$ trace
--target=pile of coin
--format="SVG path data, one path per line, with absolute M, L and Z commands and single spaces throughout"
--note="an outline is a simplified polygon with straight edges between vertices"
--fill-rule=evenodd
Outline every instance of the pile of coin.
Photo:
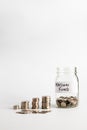
M 42 99 L 42 109 L 50 109 L 51 105 L 51 97 L 49 96 L 43 96 Z
M 39 98 L 33 98 L 32 101 L 32 109 L 39 109 Z
M 21 109 L 27 110 L 28 108 L 29 110 L 29 101 L 24 101 L 22 102 L 21 103 Z
M 76 107 L 78 104 L 78 99 L 77 98 L 72 96 L 68 97 L 64 97 L 63 96 L 59 97 L 57 100 L 56 98 L 56 103 L 59 108 L 65 108 Z

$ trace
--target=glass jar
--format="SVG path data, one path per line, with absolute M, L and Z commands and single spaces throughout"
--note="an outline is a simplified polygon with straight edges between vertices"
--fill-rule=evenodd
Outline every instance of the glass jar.
M 55 85 L 56 101 L 56 103 L 57 107 L 62 108 L 70 108 L 78 106 L 79 94 L 79 81 L 77 75 L 77 69 L 76 67 L 72 68 L 66 67 L 62 67 L 64 68 L 57 68 L 57 75 Z

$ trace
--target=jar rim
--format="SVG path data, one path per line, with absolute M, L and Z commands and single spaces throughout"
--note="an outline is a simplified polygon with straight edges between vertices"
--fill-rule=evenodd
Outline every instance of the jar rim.
M 72 72 L 77 73 L 77 67 L 57 67 L 57 73 L 62 73 L 60 72 L 67 73 Z

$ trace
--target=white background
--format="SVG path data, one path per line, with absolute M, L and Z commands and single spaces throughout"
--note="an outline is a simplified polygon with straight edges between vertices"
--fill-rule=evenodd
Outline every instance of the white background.
M 64 130 L 82 129 L 87 130 L 87 125 L 86 121 L 87 119 L 87 82 L 87 63 L 86 59 L 87 53 L 87 4 L 86 0 L 42 0 L 44 1 L 38 0 L 0 0 L 0 109 L 0 130 L 20 130 L 18 129 L 25 130 L 23 129 L 30 130 L 43 130 L 47 129 L 54 130 L 52 129 L 59 130 L 57 129 Z M 23 100 L 27 100 L 31 101 L 32 97 L 36 97 L 36 96 L 40 97 L 44 95 L 50 95 L 52 99 L 52 105 L 55 101 L 55 86 L 54 88 L 56 73 L 56 68 L 61 65 L 66 66 L 77 66 L 78 70 L 78 75 L 80 82 L 80 103 L 78 108 L 65 110 L 53 108 L 51 113 L 44 115 L 18 115 L 12 110 L 8 108 L 12 107 L 15 104 L 19 103 Z

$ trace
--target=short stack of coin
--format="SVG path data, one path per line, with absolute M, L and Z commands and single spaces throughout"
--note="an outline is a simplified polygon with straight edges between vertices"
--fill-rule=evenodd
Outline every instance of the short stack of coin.
M 56 99 L 56 103 L 59 108 L 63 108 L 76 107 L 78 104 L 78 99 L 77 98 L 72 96 L 68 97 L 61 97 L 63 96 L 59 97 L 60 98 Z
M 13 108 L 15 110 L 19 109 L 19 105 L 14 105 Z
M 42 109 L 50 109 L 51 105 L 51 97 L 49 96 L 43 96 L 42 99 Z
M 22 102 L 21 103 L 21 109 L 27 110 L 28 108 L 29 110 L 29 101 L 24 101 Z
M 32 101 L 32 109 L 39 109 L 39 98 L 33 98 Z

